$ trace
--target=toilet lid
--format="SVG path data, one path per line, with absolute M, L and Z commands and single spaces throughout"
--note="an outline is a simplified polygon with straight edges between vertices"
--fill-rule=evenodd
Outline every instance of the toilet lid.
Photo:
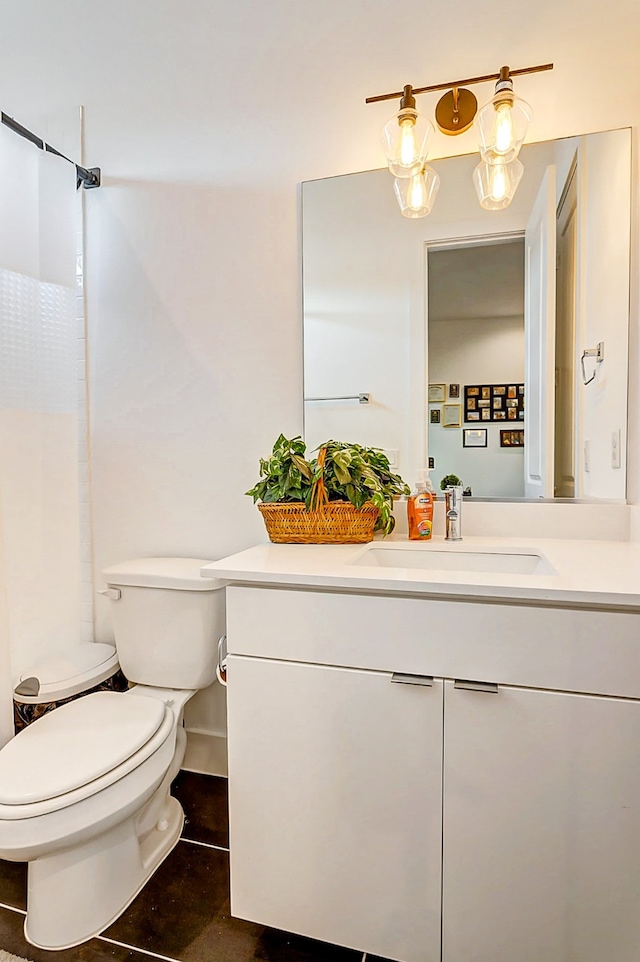
M 14 700 L 22 703 L 37 704 L 55 701 L 69 697 L 80 692 L 86 691 L 108 678 L 118 670 L 119 664 L 115 646 L 111 644 L 91 642 L 76 644 L 64 650 L 55 656 L 36 663 L 24 671 L 20 676 L 20 682 L 34 677 L 38 681 L 37 692 L 30 694 L 20 690 L 20 684 L 14 692 Z
M 0 804 L 21 805 L 50 799 L 84 786 L 120 765 L 141 749 L 158 730 L 168 709 L 162 700 L 128 693 L 102 691 L 80 698 L 43 716 L 22 731 L 0 751 Z

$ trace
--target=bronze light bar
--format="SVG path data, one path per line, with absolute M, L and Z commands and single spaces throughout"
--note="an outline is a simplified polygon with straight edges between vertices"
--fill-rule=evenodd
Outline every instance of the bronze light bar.
M 95 188 L 101 186 L 101 173 L 100 168 L 85 168 L 77 164 L 22 125 L 0 110 L 0 122 L 19 135 L 28 140 L 40 149 L 58 156 L 74 165 L 76 169 L 77 189 L 82 185 L 86 189 Z
M 419 88 L 412 88 L 413 95 L 423 93 L 469 86 L 474 84 L 500 80 L 502 72 L 490 74 L 451 82 L 432 85 Z M 531 67 L 509 70 L 509 75 L 512 77 L 541 72 L 553 69 L 554 64 L 550 63 Z M 405 91 L 401 91 L 365 98 L 366 104 L 401 98 Z

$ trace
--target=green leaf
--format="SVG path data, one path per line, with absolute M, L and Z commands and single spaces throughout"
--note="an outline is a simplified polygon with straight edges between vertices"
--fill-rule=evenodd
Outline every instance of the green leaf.
M 298 453 L 295 453 L 291 455 L 292 460 L 302 475 L 304 475 L 307 479 L 311 480 L 312 476 L 312 472 L 311 467 L 307 461 Z

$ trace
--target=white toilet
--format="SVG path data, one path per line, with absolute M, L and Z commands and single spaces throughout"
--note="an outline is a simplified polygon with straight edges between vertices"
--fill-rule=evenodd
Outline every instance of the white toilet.
M 29 862 L 25 936 L 36 947 L 55 950 L 74 946 L 103 931 L 126 908 L 179 839 L 184 817 L 180 804 L 168 791 L 180 767 L 187 740 L 182 724 L 183 707 L 196 690 L 209 686 L 216 678 L 217 642 L 224 632 L 224 583 L 199 576 L 200 567 L 210 562 L 198 559 L 146 558 L 113 566 L 103 572 L 111 604 L 116 646 L 122 670 L 134 687 L 125 692 L 102 691 L 79 698 L 34 721 L 0 751 L 0 859 Z

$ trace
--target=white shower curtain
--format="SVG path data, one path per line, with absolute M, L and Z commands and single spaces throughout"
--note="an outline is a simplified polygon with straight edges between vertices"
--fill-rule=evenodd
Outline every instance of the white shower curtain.
M 52 655 L 80 639 L 79 516 L 78 453 L 83 414 L 83 346 L 84 328 L 80 328 L 76 271 L 80 216 L 73 165 L 54 155 L 45 154 L 7 128 L 0 125 L 0 746 L 12 735 L 11 713 L 13 684 L 18 675 L 43 656 Z M 62 126 L 60 135 L 68 144 L 79 139 L 79 117 L 75 130 Z M 48 135 L 56 149 L 65 147 Z

